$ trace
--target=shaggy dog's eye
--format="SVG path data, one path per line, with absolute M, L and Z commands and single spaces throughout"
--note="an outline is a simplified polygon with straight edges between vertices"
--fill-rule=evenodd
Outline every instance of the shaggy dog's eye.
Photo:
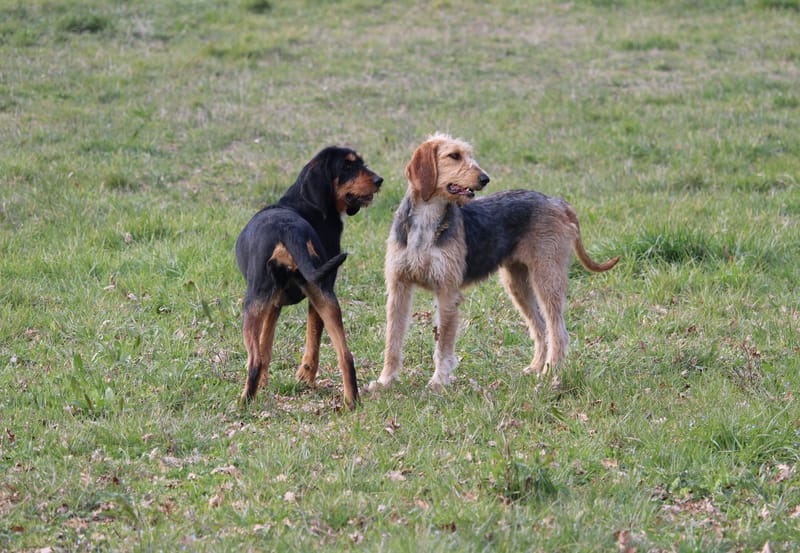
M 454 160 L 459 161 L 461 160 L 461 154 L 457 152 L 456 152 L 449 154 L 449 157 Z

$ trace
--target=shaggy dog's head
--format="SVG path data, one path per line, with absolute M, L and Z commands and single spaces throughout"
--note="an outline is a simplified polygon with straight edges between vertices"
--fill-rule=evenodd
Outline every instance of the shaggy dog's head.
M 437 133 L 421 144 L 415 151 L 406 169 L 406 175 L 414 194 L 425 203 L 435 197 L 440 197 L 460 205 L 465 203 L 475 196 L 475 192 L 484 188 L 490 180 L 489 176 L 484 172 L 473 158 L 471 146 L 465 141 L 453 138 L 445 134 Z

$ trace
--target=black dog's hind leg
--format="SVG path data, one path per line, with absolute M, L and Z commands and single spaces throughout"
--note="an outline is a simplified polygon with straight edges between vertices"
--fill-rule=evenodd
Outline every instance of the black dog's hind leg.
M 340 306 L 332 290 L 325 290 L 311 283 L 307 283 L 301 287 L 303 291 L 323 322 L 326 330 L 337 353 L 338 363 L 342 375 L 345 401 L 348 407 L 354 409 L 359 400 L 358 388 L 353 356 L 347 347 Z
M 300 381 L 310 385 L 314 383 L 319 367 L 319 358 L 321 337 L 324 324 L 322 319 L 310 301 L 308 307 L 308 315 L 306 331 L 306 338 L 305 349 L 301 363 L 296 372 L 296 378 Z
M 271 303 L 258 301 L 245 308 L 243 320 L 243 337 L 248 354 L 247 361 L 247 377 L 244 389 L 240 399 L 240 404 L 243 405 L 251 401 L 255 396 L 260 386 L 267 382 L 268 376 L 268 368 L 271 357 L 276 325 L 281 308 Z

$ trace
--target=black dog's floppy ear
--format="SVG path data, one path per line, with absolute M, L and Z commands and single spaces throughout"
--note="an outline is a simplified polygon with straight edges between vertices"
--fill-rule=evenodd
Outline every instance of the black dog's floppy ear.
M 315 208 L 322 213 L 326 213 L 333 201 L 334 183 L 331 182 L 332 178 L 329 166 L 331 148 L 329 147 L 319 152 L 302 170 L 298 179 L 300 186 L 302 197 Z

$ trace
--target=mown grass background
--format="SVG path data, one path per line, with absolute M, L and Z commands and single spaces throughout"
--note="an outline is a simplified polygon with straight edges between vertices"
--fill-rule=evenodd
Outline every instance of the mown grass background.
M 796 0 L 457 2 L 297 1 L 259 0 L 151 2 L 2 0 L 0 9 L 0 549 L 27 551 L 196 551 L 332 549 L 382 551 L 792 551 L 800 534 L 800 412 L 798 405 L 800 214 L 800 5 Z M 406 188 L 402 172 L 416 144 L 438 129 L 470 140 L 494 190 L 522 187 L 564 196 L 578 209 L 588 250 L 599 261 L 621 253 L 621 264 L 603 276 L 572 270 L 567 322 L 573 344 L 558 393 L 520 373 L 533 354 L 524 326 L 494 278 L 468 291 L 462 310 L 457 382 L 442 395 L 424 388 L 432 372 L 431 297 L 418 295 L 402 381 L 389 393 L 369 397 L 354 414 L 341 409 L 340 375 L 328 366 L 316 391 L 303 389 L 292 378 L 303 344 L 305 307 L 284 310 L 267 387 L 250 410 L 236 409 L 246 360 L 240 334 L 242 280 L 235 266 L 232 243 L 253 212 L 278 198 L 315 151 L 334 143 L 355 146 L 387 181 L 373 206 L 348 220 L 343 244 L 350 253 L 337 284 L 361 385 L 376 377 L 382 364 L 384 305 L 382 257 L 392 214 Z M 322 364 L 336 362 L 326 341 Z

